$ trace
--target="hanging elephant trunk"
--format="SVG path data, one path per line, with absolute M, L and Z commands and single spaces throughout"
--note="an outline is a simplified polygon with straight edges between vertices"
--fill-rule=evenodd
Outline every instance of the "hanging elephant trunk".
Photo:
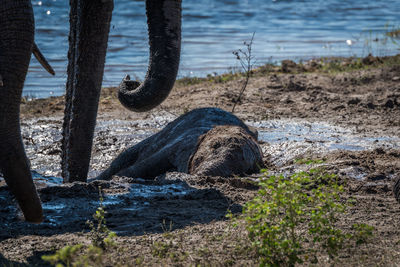
M 1 34 L 0 43 L 0 74 L 1 78 L 0 91 L 0 169 L 10 190 L 15 196 L 24 215 L 26 220 L 32 222 L 41 222 L 43 217 L 40 200 L 32 180 L 30 169 L 30 165 L 25 152 L 20 131 L 20 104 L 22 91 L 34 44 L 34 22 L 32 6 L 30 0 L 0 0 L 0 30 Z
M 168 96 L 175 82 L 178 71 L 180 58 L 181 36 L 181 0 L 146 0 L 146 10 L 148 22 L 149 41 L 150 49 L 149 67 L 144 82 L 140 85 L 135 81 L 131 81 L 128 75 L 124 78 L 119 87 L 119 91 L 118 96 L 121 103 L 130 110 L 140 112 L 148 111 L 162 103 Z

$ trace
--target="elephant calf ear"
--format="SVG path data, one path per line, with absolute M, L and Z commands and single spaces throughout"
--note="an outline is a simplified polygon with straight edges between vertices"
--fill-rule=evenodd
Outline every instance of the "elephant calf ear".
M 172 89 L 175 82 L 179 67 L 181 42 L 181 0 L 146 0 L 146 8 L 150 50 L 149 67 L 144 81 L 139 87 L 137 82 L 133 82 L 128 79 L 124 78 L 120 84 L 118 96 L 120 101 L 127 109 L 138 112 L 148 111 L 162 103 L 167 97 Z

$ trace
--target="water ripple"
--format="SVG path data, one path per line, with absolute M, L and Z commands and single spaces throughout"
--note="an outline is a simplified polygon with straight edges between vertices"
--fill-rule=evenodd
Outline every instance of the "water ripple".
M 381 43 L 369 42 L 367 50 L 365 42 L 389 30 L 387 25 L 398 25 L 400 10 L 398 0 L 375 1 L 355 0 L 351 1 L 331 0 L 305 0 L 301 1 L 279 0 L 185 0 L 183 4 L 183 37 L 181 61 L 179 76 L 185 76 L 188 72 L 195 76 L 204 76 L 210 73 L 223 73 L 230 67 L 240 67 L 231 52 L 243 47 L 243 41 L 249 39 L 254 31 L 256 33 L 253 50 L 259 64 L 269 61 L 278 61 L 286 58 L 297 60 L 313 57 L 328 56 L 364 56 L 371 49 L 381 55 L 398 53 L 398 47 L 389 41 L 384 48 Z M 51 77 L 41 68 L 36 60 L 32 59 L 23 94 L 32 94 L 37 97 L 48 97 L 50 91 L 56 95 L 63 95 L 65 88 L 68 45 L 69 17 L 69 8 L 68 1 L 52 0 L 32 1 L 35 13 L 36 33 L 36 42 L 55 70 L 57 76 Z M 143 80 L 148 63 L 147 30 L 144 1 L 118 0 L 115 4 L 111 26 L 103 87 L 118 84 L 122 75 L 126 70 Z M 354 44 L 350 47 L 346 44 L 346 40 L 353 40 Z

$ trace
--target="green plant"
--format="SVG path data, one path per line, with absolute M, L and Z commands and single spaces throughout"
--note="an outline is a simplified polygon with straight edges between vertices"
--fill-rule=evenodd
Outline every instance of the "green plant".
M 110 231 L 106 225 L 106 221 L 105 218 L 106 212 L 104 208 L 103 203 L 104 199 L 101 192 L 101 187 L 99 187 L 99 198 L 100 204 L 93 216 L 94 221 L 89 220 L 86 222 L 89 226 L 91 230 L 89 235 L 93 246 L 98 247 L 104 250 L 108 247 L 114 245 L 113 239 L 116 235 L 114 232 Z
M 357 245 L 363 244 L 368 242 L 373 236 L 373 232 L 375 229 L 374 227 L 363 223 L 352 224 L 352 228 L 354 231 L 353 238 L 355 241 Z
M 169 220 L 169 225 L 167 225 L 166 221 L 164 218 L 161 224 L 162 229 L 164 233 L 165 234 L 171 232 L 172 232 L 173 228 L 173 224 L 172 219 L 170 222 Z
M 171 260 L 175 262 L 183 261 L 187 258 L 188 254 L 188 253 L 184 251 L 182 247 L 180 247 L 178 243 L 171 240 L 172 236 L 164 235 L 164 239 L 160 241 L 156 241 L 152 243 L 151 251 L 152 255 L 161 259 L 167 259 Z M 165 239 L 169 239 L 170 240 L 165 240 Z
M 167 242 L 157 241 L 153 243 L 152 248 L 152 255 L 160 258 L 164 258 L 168 256 L 169 256 L 170 249 L 171 251 L 173 247 L 172 241 Z
M 70 246 L 66 246 L 58 250 L 52 255 L 43 255 L 42 258 L 45 261 L 57 267 L 61 267 L 65 266 L 69 267 L 70 266 L 74 266 L 74 264 L 73 263 L 78 253 L 81 249 L 83 245 L 81 244 L 76 244 L 78 245 Z
M 287 177 L 283 175 L 269 175 L 265 172 L 259 183 L 260 189 L 256 198 L 245 204 L 242 216 L 252 245 L 259 256 L 261 266 L 293 266 L 306 260 L 317 262 L 316 252 L 317 248 L 323 248 L 331 257 L 335 256 L 342 247 L 345 241 L 350 239 L 352 235 L 346 234 L 340 229 L 336 227 L 337 214 L 345 212 L 345 205 L 341 204 L 340 193 L 344 190 L 337 182 L 337 178 L 334 174 L 330 174 L 319 168 L 315 168 L 307 172 L 300 172 Z M 232 217 L 231 213 L 228 217 Z

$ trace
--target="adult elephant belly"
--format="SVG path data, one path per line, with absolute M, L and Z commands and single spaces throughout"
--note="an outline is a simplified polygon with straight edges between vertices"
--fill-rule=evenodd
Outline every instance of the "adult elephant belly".
M 166 126 L 163 130 L 121 153 L 97 179 L 111 179 L 112 175 L 146 178 L 150 179 L 168 171 L 176 171 L 203 175 L 224 176 L 237 175 L 257 171 L 262 164 L 262 153 L 257 143 L 257 134 L 249 129 L 241 120 L 232 114 L 217 108 L 201 108 L 192 111 L 178 118 Z
M 0 3 L 0 74 L 1 78 L 0 87 L 0 167 L 10 191 L 14 194 L 24 215 L 26 220 L 32 222 L 42 222 L 42 210 L 40 201 L 31 177 L 29 162 L 26 156 L 20 132 L 19 112 L 19 108 L 24 81 L 28 68 L 34 42 L 34 23 L 32 6 L 30 0 L 2 0 Z

